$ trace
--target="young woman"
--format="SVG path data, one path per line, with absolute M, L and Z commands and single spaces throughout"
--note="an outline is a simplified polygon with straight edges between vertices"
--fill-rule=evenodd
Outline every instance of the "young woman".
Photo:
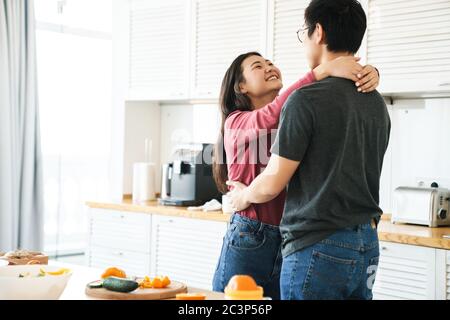
M 340 58 L 319 66 L 292 85 L 279 96 L 282 85 L 281 71 L 255 51 L 238 56 L 227 70 L 222 83 L 220 98 L 220 105 L 222 116 L 221 129 L 215 151 L 213 164 L 215 181 L 220 191 L 225 194 L 229 190 L 226 184 L 226 180 L 237 181 L 249 185 L 264 168 L 270 155 L 271 139 L 275 137 L 273 131 L 277 128 L 282 107 L 292 92 L 304 86 L 331 76 L 347 78 L 355 82 L 355 90 L 366 92 L 372 91 L 378 86 L 379 76 L 377 70 L 370 66 L 363 67 L 357 63 L 358 59 L 353 57 Z M 252 276 L 258 284 L 263 287 L 265 295 L 278 300 L 280 296 L 279 280 L 282 260 L 281 253 L 281 239 L 279 225 L 284 207 L 285 195 L 283 191 L 278 197 L 268 203 L 252 205 L 244 211 L 234 213 L 231 218 L 229 229 L 225 235 L 220 258 L 217 265 L 213 281 L 213 291 L 223 291 L 229 280 L 234 274 L 244 274 Z

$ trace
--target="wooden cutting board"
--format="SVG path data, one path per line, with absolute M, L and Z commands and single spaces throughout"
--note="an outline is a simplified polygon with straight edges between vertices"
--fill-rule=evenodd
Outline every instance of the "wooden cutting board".
M 187 293 L 187 286 L 183 283 L 175 281 L 172 281 L 168 287 L 164 288 L 156 289 L 152 288 L 144 289 L 139 288 L 129 293 L 124 293 L 111 291 L 104 288 L 90 288 L 88 283 L 85 290 L 86 295 L 93 297 L 102 299 L 123 300 L 156 300 L 173 298 L 179 293 Z

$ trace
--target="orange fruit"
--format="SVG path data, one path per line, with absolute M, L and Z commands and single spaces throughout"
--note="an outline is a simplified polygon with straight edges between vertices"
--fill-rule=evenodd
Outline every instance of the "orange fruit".
M 171 281 L 170 281 L 169 277 L 165 276 L 163 278 L 162 276 L 162 281 L 163 287 L 168 287 L 166 286 L 170 285 Z
M 206 299 L 206 295 L 201 293 L 181 293 L 176 295 L 176 299 L 179 300 L 204 300 Z
M 257 290 L 259 288 L 258 287 L 255 281 L 251 276 L 245 275 L 234 275 L 229 281 L 227 286 L 230 290 L 237 291 Z
M 164 288 L 163 283 L 161 279 L 157 277 L 155 277 L 152 282 L 152 287 L 155 288 Z
M 101 277 L 103 279 L 108 277 L 113 276 L 121 278 L 126 278 L 126 274 L 125 271 L 115 267 L 110 267 L 105 270 Z

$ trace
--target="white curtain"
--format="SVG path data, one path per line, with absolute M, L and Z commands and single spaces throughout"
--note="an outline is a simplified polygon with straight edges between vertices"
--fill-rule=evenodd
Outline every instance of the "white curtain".
M 36 67 L 35 26 L 33 0 L 0 0 L 0 251 L 4 251 L 16 249 L 41 250 L 43 239 L 43 197 L 41 156 L 39 126 Z

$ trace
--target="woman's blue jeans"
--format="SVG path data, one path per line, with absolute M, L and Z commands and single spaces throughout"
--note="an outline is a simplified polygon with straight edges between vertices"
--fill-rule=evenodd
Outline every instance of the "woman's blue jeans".
M 227 284 L 231 277 L 238 274 L 243 275 L 249 275 L 253 277 L 258 285 L 263 287 L 264 291 L 264 296 L 274 299 L 280 299 L 280 275 L 282 259 L 281 252 L 281 238 L 279 227 L 271 225 L 265 224 L 259 221 L 249 219 L 238 214 L 233 214 L 230 224 L 224 239 L 221 254 L 216 269 L 213 281 L 213 290 L 223 292 Z

